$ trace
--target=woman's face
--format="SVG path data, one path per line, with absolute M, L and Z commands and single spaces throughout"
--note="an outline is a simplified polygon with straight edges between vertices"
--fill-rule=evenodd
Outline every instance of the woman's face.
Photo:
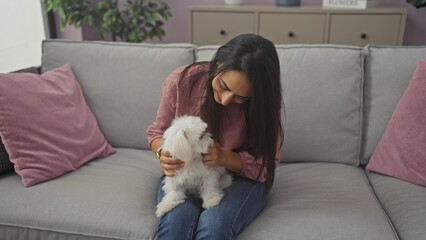
M 215 77 L 212 82 L 212 85 L 214 93 L 214 98 L 217 103 L 226 106 L 231 103 L 235 103 L 240 104 L 245 102 L 251 98 L 252 94 L 252 86 L 244 72 L 233 70 L 229 70 L 222 72 Z

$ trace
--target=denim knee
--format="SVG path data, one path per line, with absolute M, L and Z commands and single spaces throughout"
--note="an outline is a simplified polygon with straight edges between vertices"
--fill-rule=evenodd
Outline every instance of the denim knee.
M 198 226 L 196 232 L 196 239 L 221 240 L 235 239 L 237 234 L 233 231 L 232 226 L 232 222 L 230 222 L 230 219 L 227 221 L 222 217 L 215 214 L 201 214 L 198 222 Z
M 188 196 L 185 202 L 179 205 L 163 216 L 159 220 L 157 231 L 157 239 L 167 240 L 186 239 L 193 239 L 194 237 L 195 228 L 197 227 L 198 219 L 202 209 L 202 204 L 201 200 L 192 196 Z M 164 196 L 164 193 L 162 189 L 164 177 L 163 175 L 158 188 L 158 201 L 159 203 Z
M 181 204 L 176 207 L 159 219 L 159 222 L 157 230 L 157 239 L 168 239 L 172 240 L 181 239 L 183 240 L 188 239 L 193 239 L 194 237 L 195 228 L 197 227 L 199 216 L 202 209 L 200 200 L 192 197 L 189 197 L 185 202 Z
M 217 206 L 202 212 L 199 218 L 198 225 L 196 232 L 196 239 L 207 239 L 211 240 L 218 239 L 222 240 L 235 239 L 240 232 L 249 224 L 264 207 L 266 203 L 266 196 L 264 193 L 266 183 L 256 183 L 247 179 L 237 178 L 232 189 L 232 187 L 226 190 L 227 193 L 221 203 Z

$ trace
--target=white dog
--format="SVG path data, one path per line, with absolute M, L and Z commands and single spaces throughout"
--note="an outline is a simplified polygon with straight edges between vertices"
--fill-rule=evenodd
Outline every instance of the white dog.
M 165 194 L 162 200 L 157 206 L 156 215 L 160 217 L 167 213 L 178 205 L 184 202 L 186 198 L 186 194 L 192 194 L 199 197 L 203 200 L 202 208 L 208 209 L 219 204 L 224 195 L 222 189 L 232 185 L 232 177 L 223 167 L 217 166 L 210 167 L 205 165 L 202 160 L 203 154 L 207 154 L 209 149 L 213 142 L 211 134 L 205 132 L 207 124 L 198 117 L 188 116 L 183 116 L 173 120 L 172 125 L 163 133 L 164 143 L 163 141 L 162 151 L 168 151 L 173 158 L 177 158 L 185 162 L 185 166 L 177 170 L 177 175 L 173 177 L 165 177 L 163 189 Z

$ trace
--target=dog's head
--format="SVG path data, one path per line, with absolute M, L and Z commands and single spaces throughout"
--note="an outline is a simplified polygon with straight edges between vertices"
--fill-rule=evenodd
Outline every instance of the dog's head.
M 206 154 L 213 143 L 212 136 L 211 134 L 205 132 L 207 125 L 201 118 L 192 116 L 182 116 L 174 119 L 170 127 L 164 132 L 163 136 L 164 140 L 163 145 L 163 149 L 169 152 L 173 156 L 171 157 L 177 158 L 185 162 L 188 162 L 195 158 L 197 155 Z

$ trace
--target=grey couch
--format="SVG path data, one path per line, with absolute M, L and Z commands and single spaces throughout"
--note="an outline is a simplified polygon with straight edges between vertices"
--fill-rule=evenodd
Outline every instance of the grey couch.
M 277 45 L 281 66 L 285 107 L 285 140 L 281 153 L 281 163 L 276 172 L 275 184 L 268 197 L 267 208 L 240 234 L 239 239 L 278 239 L 299 240 L 322 239 L 333 240 L 356 239 L 383 240 L 426 240 L 426 188 L 397 179 L 364 170 L 398 102 L 410 80 L 419 60 L 426 61 L 426 47 L 400 47 L 368 46 L 364 48 L 330 45 Z M 59 40 L 43 41 L 41 72 L 69 63 L 80 83 L 87 101 L 95 115 L 105 136 L 118 152 L 105 158 L 92 161 L 73 172 L 29 188 L 24 188 L 18 175 L 10 173 L 0 175 L 0 240 L 35 239 L 76 239 L 80 240 L 105 239 L 155 239 L 157 220 L 155 213 L 157 187 L 161 174 L 161 169 L 147 142 L 145 130 L 154 121 L 163 81 L 172 70 L 182 65 L 211 58 L 218 46 L 195 47 L 189 44 L 136 44 L 101 42 L 78 42 Z

